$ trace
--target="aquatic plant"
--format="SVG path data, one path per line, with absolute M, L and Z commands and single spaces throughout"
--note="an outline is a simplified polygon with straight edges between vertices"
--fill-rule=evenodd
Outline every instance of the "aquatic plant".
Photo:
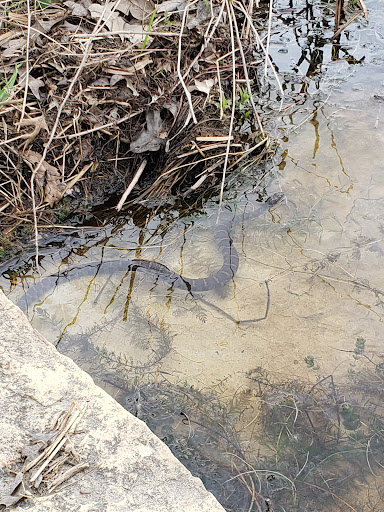
M 198 389 L 184 381 L 173 383 L 160 371 L 140 375 L 125 372 L 125 380 L 115 378 L 115 385 L 119 390 L 117 398 L 122 405 L 145 421 L 192 473 L 202 479 L 208 489 L 214 493 L 227 511 L 287 510 L 298 512 L 317 512 L 337 509 L 355 511 L 358 504 L 349 500 L 349 493 L 356 485 L 382 473 L 384 465 L 384 414 L 381 406 L 384 396 L 384 372 L 381 366 L 383 359 L 379 353 L 369 358 L 368 366 L 362 339 L 358 339 L 352 352 L 355 369 L 353 374 L 348 373 L 346 382 L 337 384 L 333 375 L 319 378 L 315 385 L 295 380 L 281 382 L 260 366 L 246 373 L 247 382 L 228 397 L 229 376 L 208 389 Z

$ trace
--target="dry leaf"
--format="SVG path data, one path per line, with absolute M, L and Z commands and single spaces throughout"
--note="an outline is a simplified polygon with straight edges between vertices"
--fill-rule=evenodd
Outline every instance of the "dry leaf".
M 65 29 L 66 32 L 75 33 L 77 33 L 79 30 L 79 25 L 70 23 L 68 21 L 64 21 L 64 23 L 60 26 Z M 65 42 L 65 39 L 69 37 L 67 36 L 63 36 L 62 41 L 63 42 Z M 85 33 L 90 33 L 84 27 L 83 29 Z M 69 40 L 68 38 L 67 41 Z
M 132 92 L 132 95 L 136 97 L 140 95 L 136 87 L 132 81 L 128 76 L 119 75 L 115 74 L 114 76 L 113 74 L 110 80 L 110 86 L 114 86 L 115 85 L 122 80 L 125 80 L 126 85 L 128 89 Z
M 43 99 L 39 89 L 45 86 L 44 82 L 42 79 L 34 78 L 30 75 L 28 82 L 28 86 L 29 88 L 32 92 L 35 97 L 40 101 Z
M 57 180 L 51 179 L 50 181 L 48 178 L 45 187 L 45 201 L 52 207 L 56 202 L 60 201 L 63 196 L 64 188 L 66 188 L 62 186 L 60 187 L 57 185 L 63 185 L 59 183 L 58 184 Z
M 135 75 L 138 71 L 143 70 L 148 64 L 152 63 L 152 60 L 148 57 L 150 56 L 146 56 L 143 58 L 134 65 L 124 69 L 125 68 L 107 68 L 106 67 L 105 72 L 110 73 L 116 75 Z
M 186 0 L 170 0 L 164 2 L 157 7 L 157 13 L 167 12 L 170 13 L 176 11 L 183 11 L 185 10 Z
M 130 145 L 130 150 L 134 153 L 142 153 L 148 151 L 156 151 L 160 149 L 161 145 L 165 144 L 168 134 L 166 127 L 166 124 L 161 118 L 160 112 L 151 110 L 146 112 L 146 127 L 136 140 L 132 141 Z
M 135 96 L 139 96 L 139 93 L 131 79 L 127 77 L 125 77 L 126 85 L 128 89 L 130 89 L 134 97 Z
M 48 203 L 51 207 L 62 198 L 65 187 L 61 182 L 61 175 L 57 168 L 44 161 L 36 175 L 36 180 L 39 185 L 44 188 L 45 198 L 44 196 L 44 201 Z M 43 156 L 31 150 L 27 150 L 24 154 L 25 159 L 33 166 L 37 166 Z
M 97 19 L 102 18 L 109 30 L 111 30 L 113 20 L 115 20 L 119 15 L 119 13 L 115 11 L 112 11 L 113 5 L 112 3 L 106 6 L 99 5 L 94 3 L 89 6 L 89 10 L 92 18 Z
M 210 19 L 212 15 L 209 3 L 208 7 L 204 0 L 198 2 L 196 15 L 192 15 L 188 16 L 187 28 L 190 30 L 202 25 L 206 20 Z
M 21 127 L 28 126 L 32 126 L 33 128 L 32 132 L 25 134 L 21 135 L 21 139 L 22 138 L 26 139 L 25 146 L 26 146 L 32 142 L 40 132 L 43 129 L 49 132 L 49 130 L 43 115 L 37 117 L 31 118 L 26 118 L 22 119 L 19 123 L 16 123 Z
M 170 73 L 172 73 L 174 69 L 174 66 L 171 61 L 167 61 L 163 60 L 164 61 L 160 61 L 159 66 L 158 64 L 157 72 L 164 71 Z
M 10 495 L 5 495 L 1 497 L 0 498 L 0 505 L 3 506 L 7 507 L 11 507 L 25 497 L 22 495 L 18 495 L 14 496 Z
M 111 24 L 110 31 L 119 33 L 119 36 L 122 41 L 125 41 L 123 40 L 129 36 L 125 33 L 121 33 L 125 30 L 125 26 L 128 25 L 121 16 L 119 16 L 113 20 Z
M 118 11 L 128 14 L 131 12 L 132 16 L 136 17 L 131 11 L 132 5 L 135 5 L 132 0 L 124 0 L 123 4 L 118 4 L 115 11 L 112 11 L 114 4 L 110 4 L 104 12 L 104 7 L 99 4 L 91 4 L 89 8 L 92 18 L 98 19 L 102 17 L 103 20 L 110 31 L 117 32 L 122 40 L 127 39 L 136 46 L 141 47 L 146 37 L 146 33 L 148 30 L 148 26 L 142 26 L 142 24 L 134 23 L 128 23 L 120 16 Z M 138 5 L 142 5 L 142 9 L 148 4 L 147 0 L 138 0 Z M 148 37 L 147 35 L 146 43 L 148 47 L 153 40 L 153 37 Z M 140 12 L 143 14 L 143 10 Z
M 149 26 L 143 26 L 139 24 L 132 24 L 124 23 L 122 30 L 127 32 L 119 36 L 122 38 L 125 37 L 135 46 L 141 48 L 146 37 L 147 37 L 146 46 L 148 47 L 151 43 L 153 41 L 153 37 L 145 35 L 148 30 Z
M 63 20 L 65 16 L 65 12 L 62 12 L 54 15 L 50 15 L 48 20 L 44 19 L 38 19 L 35 23 L 31 28 L 31 40 L 35 42 L 37 38 L 41 36 L 41 33 L 46 34 L 50 31 L 53 26 Z
M 18 56 L 23 53 L 24 50 L 26 46 L 27 40 L 27 39 L 23 37 L 24 38 L 15 39 L 11 40 L 1 46 L 6 49 L 2 52 L 2 57 L 5 58 L 9 58 L 13 57 Z
M 204 93 L 208 96 L 209 95 L 212 88 L 216 81 L 215 79 L 208 79 L 203 81 L 199 81 L 195 79 L 195 85 L 193 86 L 189 86 L 188 88 L 189 92 L 196 90 Z
M 120 75 L 114 74 L 110 79 L 108 86 L 109 84 L 112 87 L 118 83 L 119 82 L 125 79 L 126 78 L 122 75 Z
M 90 84 L 91 87 L 108 87 L 110 84 L 111 86 L 110 82 L 107 77 L 101 77 Z
M 166 108 L 173 116 L 175 118 L 178 110 L 178 104 L 176 101 L 172 100 L 172 101 L 163 104 L 163 108 Z
M 74 2 L 70 0 L 67 1 L 63 4 L 70 9 L 73 16 L 81 17 L 85 17 L 88 15 L 89 11 L 84 6 L 79 3 Z
M 17 502 L 26 497 L 24 483 L 24 475 L 22 472 L 18 472 L 15 476 L 14 480 L 11 485 L 9 489 L 7 494 L 0 496 L 0 506 L 11 507 L 17 503 Z M 14 495 L 18 490 L 20 485 L 22 492 L 18 495 Z
M 4 33 L 0 34 L 0 46 L 5 47 L 6 47 L 7 42 L 15 38 L 16 37 L 21 36 L 23 35 L 23 31 L 21 31 L 18 29 L 14 29 Z
M 131 14 L 132 17 L 138 20 L 142 21 L 153 13 L 155 7 L 153 3 L 149 0 L 121 0 L 121 2 L 117 5 L 116 9 L 123 13 L 123 14 L 127 15 Z

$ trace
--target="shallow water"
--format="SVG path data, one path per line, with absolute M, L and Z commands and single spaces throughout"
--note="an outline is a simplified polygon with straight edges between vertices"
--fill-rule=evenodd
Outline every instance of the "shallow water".
M 234 279 L 224 290 L 193 294 L 171 289 L 159 279 L 141 274 L 61 281 L 55 290 L 28 312 L 34 326 L 95 376 L 120 402 L 146 421 L 217 495 L 228 510 L 249 510 L 252 485 L 235 476 L 256 466 L 260 497 L 250 510 L 266 509 L 269 498 L 275 510 L 350 510 L 341 500 L 354 510 L 381 510 L 382 490 L 378 484 L 383 462 L 374 452 L 369 463 L 368 424 L 382 431 L 380 401 L 374 393 L 384 382 L 378 370 L 383 350 L 384 276 L 382 269 L 384 250 L 384 118 L 382 106 L 384 99 L 384 2 L 367 2 L 371 21 L 352 24 L 339 52 L 340 60 L 332 61 L 332 46 L 325 39 L 331 35 L 330 18 L 324 18 L 324 5 L 278 3 L 270 50 L 286 92 L 281 114 L 278 87 L 269 86 L 270 130 L 281 145 L 269 168 L 267 194 L 283 191 L 285 200 L 261 217 L 235 227 L 232 239 L 240 255 L 240 267 Z M 218 205 L 213 199 L 199 217 L 178 219 L 162 230 L 162 219 L 154 219 L 143 230 L 130 222 L 82 232 L 67 239 L 65 246 L 43 250 L 44 276 L 70 263 L 136 257 L 157 260 L 190 277 L 210 275 L 220 266 L 220 255 L 212 240 Z M 260 190 L 249 181 L 239 180 L 220 216 L 230 218 L 256 207 Z M 368 461 L 355 476 L 350 460 L 337 458 L 346 446 L 360 464 L 359 449 L 368 454 Z M 295 452 L 276 449 L 285 434 L 287 443 L 308 438 Z M 317 408 L 323 416 L 306 424 L 303 418 Z M 363 350 L 356 352 L 356 339 L 365 338 Z M 16 286 L 9 295 L 16 300 L 23 292 Z M 331 456 L 336 460 L 325 472 L 323 462 Z M 318 442 L 319 430 L 329 433 L 329 439 Z M 329 475 L 346 482 L 336 488 Z M 346 63 L 345 56 L 361 62 L 356 65 Z M 297 487 L 304 473 L 307 487 Z M 365 373 L 363 362 L 372 367 L 372 374 Z M 382 434 L 374 440 L 383 448 Z M 359 432 L 360 449 L 353 444 Z M 330 376 L 313 391 L 311 387 Z M 228 453 L 235 453 L 235 467 Z M 311 454 L 313 445 L 320 453 Z M 360 418 L 366 413 L 366 425 Z

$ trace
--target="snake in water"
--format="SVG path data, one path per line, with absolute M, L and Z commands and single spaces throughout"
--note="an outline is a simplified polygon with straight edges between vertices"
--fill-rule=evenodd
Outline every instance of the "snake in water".
M 45 277 L 26 291 L 16 303 L 21 309 L 26 310 L 31 305 L 41 300 L 45 293 L 55 288 L 61 277 L 65 277 L 71 270 L 76 271 L 75 278 L 91 275 L 98 266 L 98 274 L 112 274 L 116 272 L 142 270 L 155 274 L 175 288 L 184 289 L 190 292 L 199 292 L 211 290 L 223 286 L 234 278 L 239 266 L 239 255 L 230 238 L 230 231 L 238 217 L 242 222 L 258 217 L 271 207 L 278 203 L 282 198 L 282 194 L 275 194 L 253 211 L 237 217 L 233 220 L 217 224 L 214 229 L 214 240 L 221 253 L 223 260 L 221 268 L 211 276 L 199 278 L 187 278 L 171 270 L 164 265 L 155 261 L 135 259 L 128 260 L 122 259 L 106 261 L 101 264 L 86 264 L 75 266 L 50 276 Z

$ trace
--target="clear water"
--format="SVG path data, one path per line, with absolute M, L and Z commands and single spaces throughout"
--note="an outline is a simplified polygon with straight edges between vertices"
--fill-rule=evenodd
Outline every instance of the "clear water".
M 102 278 L 72 279 L 63 282 L 29 313 L 33 325 L 85 368 L 128 409 L 144 419 L 188 467 L 203 479 L 228 510 L 383 510 L 383 473 L 384 419 L 381 405 L 384 386 L 382 371 L 384 298 L 384 162 L 384 1 L 366 2 L 371 17 L 368 25 L 361 16 L 343 35 L 338 57 L 327 39 L 332 35 L 332 18 L 325 3 L 276 2 L 270 50 L 285 92 L 281 110 L 281 95 L 271 75 L 264 85 L 268 103 L 269 130 L 279 142 L 279 151 L 268 164 L 267 193 L 284 192 L 285 201 L 261 217 L 235 227 L 233 239 L 240 256 L 240 267 L 233 281 L 223 290 L 191 295 L 181 290 L 170 290 L 163 281 L 139 273 Z M 179 219 L 162 229 L 161 219 L 155 219 L 142 230 L 129 222 L 81 233 L 55 248 L 43 251 L 44 276 L 71 262 L 80 263 L 126 257 L 154 258 L 188 277 L 211 275 L 222 263 L 212 238 L 218 207 L 213 199 L 200 217 Z M 230 217 L 257 206 L 260 188 L 244 178 L 233 183 L 222 216 Z M 15 300 L 22 294 L 20 286 L 9 292 Z

